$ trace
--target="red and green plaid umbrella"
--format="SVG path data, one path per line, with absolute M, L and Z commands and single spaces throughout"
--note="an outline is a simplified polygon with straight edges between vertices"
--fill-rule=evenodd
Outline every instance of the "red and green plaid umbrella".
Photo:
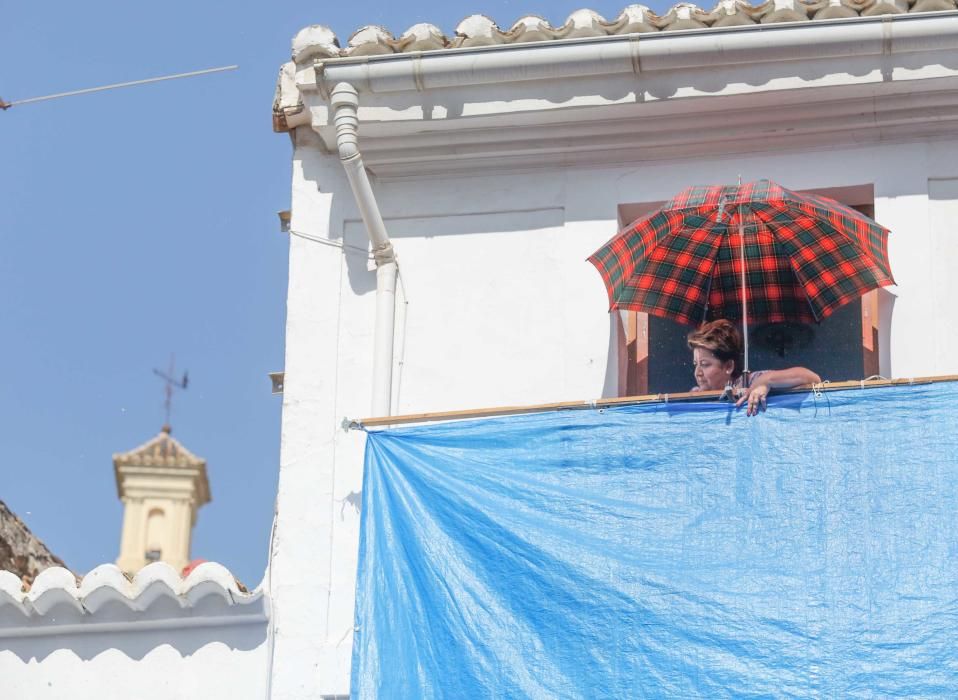
M 826 197 L 792 192 L 768 180 L 735 185 L 689 187 L 662 208 L 633 222 L 588 258 L 604 278 L 612 308 L 639 310 L 692 325 L 717 318 L 742 319 L 742 235 L 748 322 L 820 321 L 843 305 L 880 286 L 894 284 L 887 255 L 887 230 L 859 212 Z

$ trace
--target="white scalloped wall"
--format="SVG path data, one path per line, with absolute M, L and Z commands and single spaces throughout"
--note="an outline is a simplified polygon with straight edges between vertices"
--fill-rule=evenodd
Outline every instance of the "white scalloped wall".
M 175 601 L 180 609 L 191 608 L 204 599 L 212 596 L 220 599 L 229 606 L 250 604 L 259 601 L 263 593 L 258 590 L 251 593 L 242 592 L 231 573 L 221 565 L 210 562 L 199 565 L 185 578 L 181 578 L 173 568 L 160 561 L 142 568 L 131 581 L 113 564 L 100 565 L 83 578 L 79 585 L 73 573 L 64 568 L 52 567 L 40 573 L 28 591 L 23 591 L 19 577 L 9 571 L 0 571 L 0 609 L 12 606 L 28 617 L 46 616 L 54 606 L 64 604 L 78 612 L 93 615 L 107 603 L 120 602 L 132 611 L 147 611 L 159 600 Z M 0 616 L 0 630 L 13 620 L 8 616 Z
M 106 698 L 135 698 L 139 700 L 168 700 L 172 698 L 202 698 L 206 700 L 235 700 L 267 697 L 269 658 L 269 602 L 262 589 L 245 594 L 227 569 L 216 563 L 200 564 L 184 579 L 168 564 L 154 562 L 141 570 L 131 581 L 114 565 L 98 566 L 78 583 L 73 573 L 61 567 L 43 570 L 29 590 L 23 592 L 20 579 L 10 572 L 0 572 L 0 698 L 33 700 L 102 700 Z

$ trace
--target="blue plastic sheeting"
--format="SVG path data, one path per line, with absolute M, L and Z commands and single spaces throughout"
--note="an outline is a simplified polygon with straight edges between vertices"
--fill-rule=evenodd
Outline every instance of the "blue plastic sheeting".
M 716 402 L 571 411 L 371 432 L 367 442 L 352 679 L 353 694 L 361 698 L 957 697 L 958 682 L 958 384 L 943 384 L 773 397 L 767 413 L 754 418 Z

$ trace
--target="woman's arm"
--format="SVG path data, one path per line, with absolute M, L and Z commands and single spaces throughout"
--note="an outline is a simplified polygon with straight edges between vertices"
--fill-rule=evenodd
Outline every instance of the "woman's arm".
M 804 367 L 793 367 L 786 369 L 765 371 L 751 383 L 751 387 L 766 385 L 770 389 L 790 389 L 805 384 L 813 384 L 822 382 L 818 374 Z
M 747 415 L 752 416 L 765 409 L 767 394 L 773 389 L 789 389 L 806 384 L 814 384 L 822 382 L 818 374 L 804 367 L 793 367 L 789 369 L 764 371 L 756 377 L 744 391 L 735 406 L 740 406 L 747 401 Z

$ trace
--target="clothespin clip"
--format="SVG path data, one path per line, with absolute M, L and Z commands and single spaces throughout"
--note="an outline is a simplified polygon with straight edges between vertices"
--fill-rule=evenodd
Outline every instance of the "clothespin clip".
M 718 398 L 719 401 L 733 400 L 734 396 L 734 390 L 731 382 L 728 382 L 724 389 L 722 393 Z

